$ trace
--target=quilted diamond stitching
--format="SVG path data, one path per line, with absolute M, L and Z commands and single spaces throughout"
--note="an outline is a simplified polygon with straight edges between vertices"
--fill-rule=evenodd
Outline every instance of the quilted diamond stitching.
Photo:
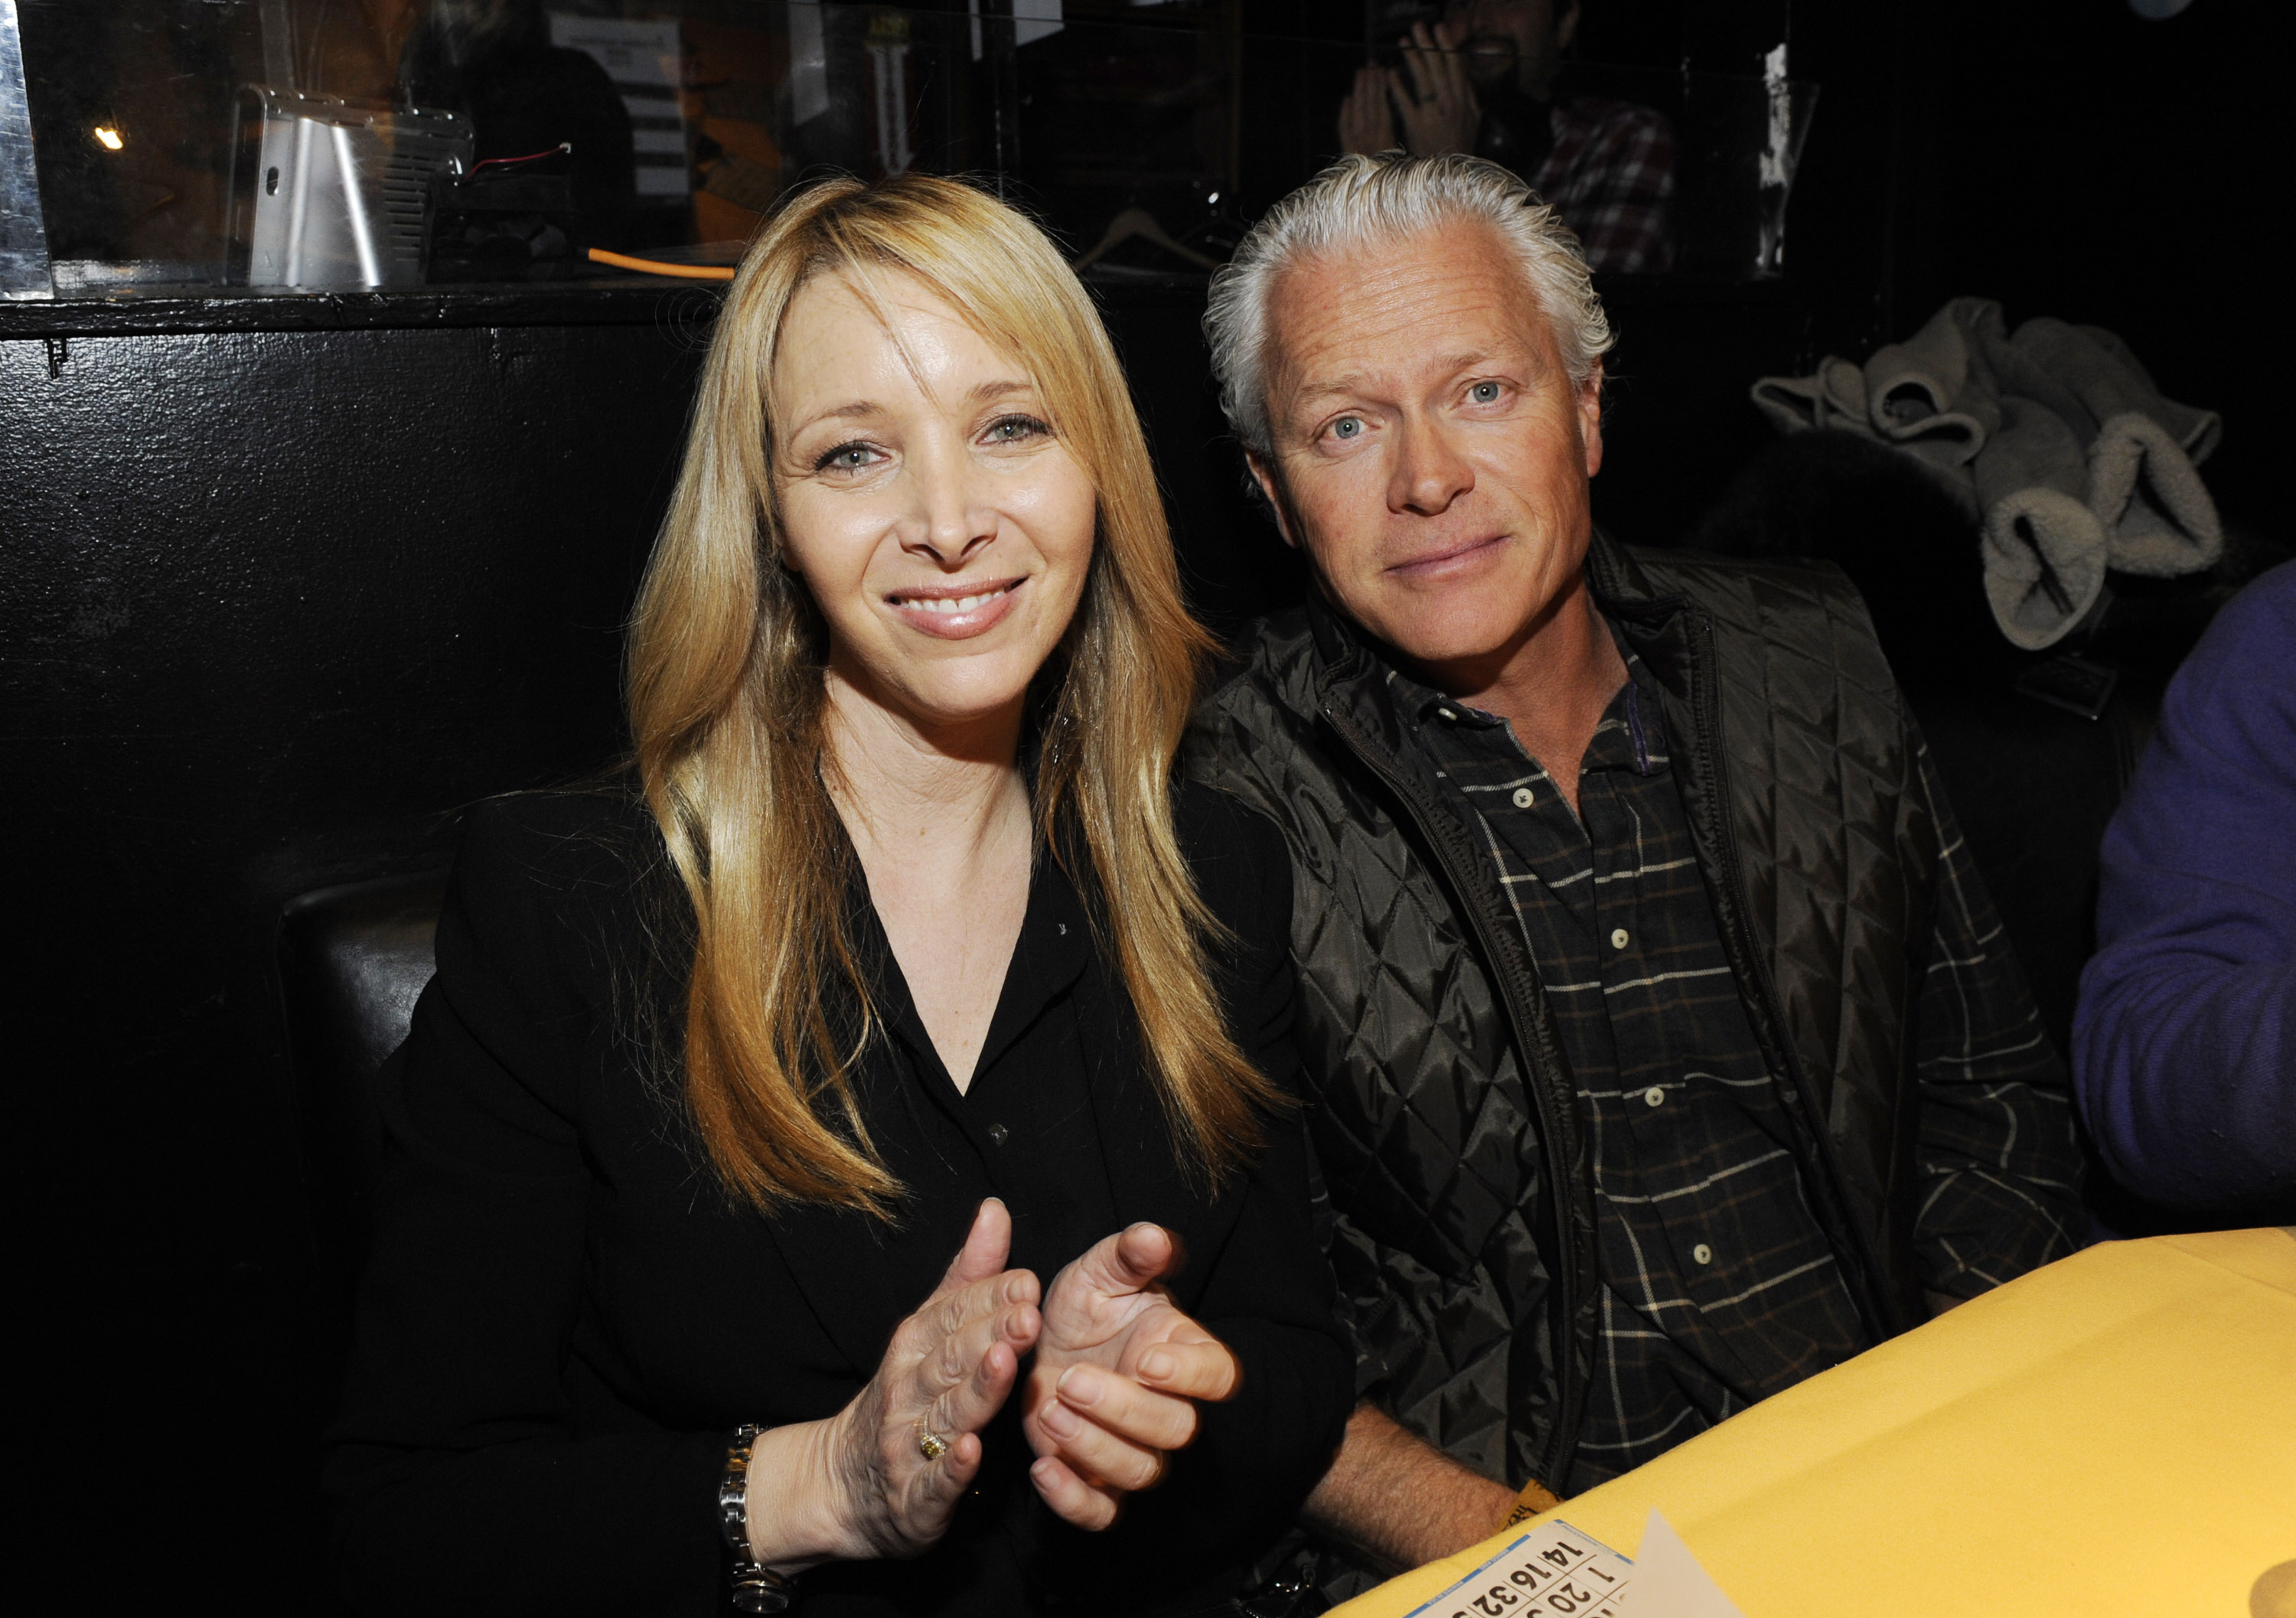
M 1310 1122 L 1327 1179 L 1347 1205 L 1332 1255 L 1387 1376 L 1398 1417 L 1494 1476 L 1546 1411 L 1506 1411 L 1507 1344 L 1516 1323 L 1536 1319 L 1551 1278 L 1521 1211 L 1537 1207 L 1544 1162 L 1503 1014 L 1442 890 L 1377 799 L 1320 759 L 1309 634 L 1297 617 L 1266 632 L 1254 666 L 1200 715 L 1191 768 L 1275 817 L 1292 842 L 1302 891 L 1324 900 L 1296 906 L 1293 947 L 1302 981 L 1301 1055 L 1308 1072 L 1346 1077 L 1324 1085 Z M 1862 1061 L 1885 1087 L 1896 1075 L 1909 981 L 1904 939 L 1938 856 L 1895 687 L 1855 592 L 1841 576 L 1790 565 L 1644 563 L 1658 594 L 1689 593 L 1714 619 L 1732 787 L 1729 811 L 1743 854 L 1749 908 L 1805 1072 L 1824 1077 Z M 1872 1137 L 1848 1115 L 1872 1102 L 1857 1086 L 1834 1085 L 1833 1134 Z

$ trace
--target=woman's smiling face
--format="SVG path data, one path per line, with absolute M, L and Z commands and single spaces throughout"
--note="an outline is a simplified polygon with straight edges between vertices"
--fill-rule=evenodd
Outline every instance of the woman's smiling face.
M 1016 712 L 1032 679 L 1068 629 L 1089 571 L 1096 523 L 1096 493 L 1084 469 L 1054 435 L 1037 389 L 1021 362 L 993 345 L 923 282 L 896 273 L 884 278 L 881 308 L 873 311 L 840 276 L 824 274 L 805 285 L 790 304 L 768 386 L 768 418 L 774 424 L 775 489 L 786 561 L 803 579 L 829 626 L 832 670 L 857 692 L 923 732 Z

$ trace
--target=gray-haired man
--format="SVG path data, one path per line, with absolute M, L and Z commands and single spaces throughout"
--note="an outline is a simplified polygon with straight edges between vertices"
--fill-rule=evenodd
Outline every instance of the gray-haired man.
M 1479 159 L 1347 158 L 1269 213 L 1217 279 L 1206 324 L 1227 412 L 1285 537 L 1311 560 L 1317 598 L 1258 628 L 1191 737 L 1188 768 L 1273 816 L 1292 844 L 1304 1064 L 1317 1084 L 1311 1123 L 1333 1211 L 1331 1254 L 1357 1319 L 1365 1400 L 1308 1515 L 1316 1527 L 1388 1564 L 1412 1565 L 1494 1532 L 1525 1484 L 1571 1492 L 1634 1466 L 1744 1407 L 2073 1247 L 2078 1166 L 2065 1082 L 1853 588 L 1830 569 L 1628 553 L 1592 530 L 1587 484 L 1602 461 L 1601 362 L 1611 336 L 1572 239 L 1512 174 Z

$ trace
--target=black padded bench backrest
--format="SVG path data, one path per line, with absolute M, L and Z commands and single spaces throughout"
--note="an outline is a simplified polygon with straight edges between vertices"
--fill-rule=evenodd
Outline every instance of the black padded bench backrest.
M 280 942 L 280 965 L 291 1057 L 300 1093 L 314 1211 L 323 1240 L 354 1264 L 369 1235 L 381 1146 L 380 1121 L 373 1099 L 373 1081 L 385 1062 L 406 1036 L 416 999 L 434 972 L 433 942 L 447 873 L 434 871 L 324 889 L 300 896 L 284 908 Z

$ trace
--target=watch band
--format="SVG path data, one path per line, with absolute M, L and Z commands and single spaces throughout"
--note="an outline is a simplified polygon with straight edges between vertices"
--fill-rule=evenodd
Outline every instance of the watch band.
M 729 1447 L 718 1499 L 721 1536 L 733 1556 L 731 1598 L 734 1609 L 744 1614 L 776 1614 L 787 1611 L 795 1602 L 796 1590 L 790 1579 L 753 1559 L 747 1522 L 747 1492 L 750 1464 L 755 1442 L 766 1429 L 751 1422 L 738 1426 Z

